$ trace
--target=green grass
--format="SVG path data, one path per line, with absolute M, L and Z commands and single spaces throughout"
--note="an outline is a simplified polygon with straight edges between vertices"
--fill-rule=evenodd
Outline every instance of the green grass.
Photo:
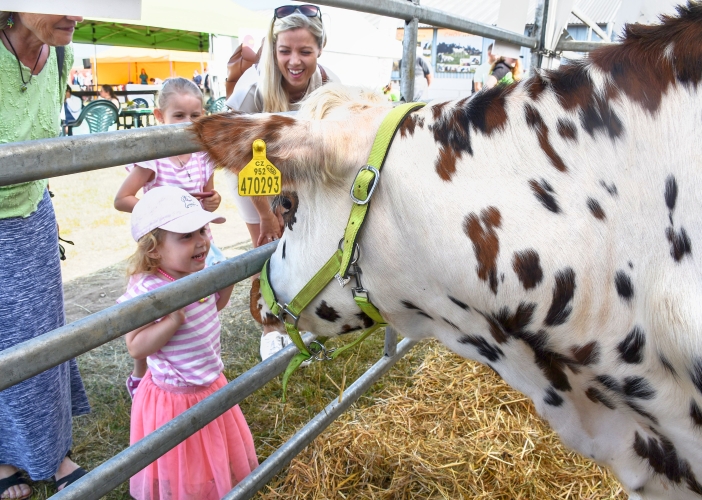
M 292 377 L 288 387 L 288 401 L 283 405 L 280 376 L 240 404 L 254 436 L 258 455 L 261 462 L 335 398 L 339 395 L 339 386 L 347 387 L 381 357 L 383 348 L 383 334 L 378 333 L 334 362 L 318 363 L 298 370 Z M 124 383 L 133 365 L 122 339 L 117 339 L 79 357 L 78 362 L 92 408 L 92 414 L 74 418 L 74 460 L 89 471 L 129 446 L 130 402 Z M 230 305 L 220 314 L 222 326 L 222 355 L 227 379 L 232 380 L 259 362 L 260 326 L 251 319 L 248 306 L 249 280 L 235 285 Z M 73 281 L 66 285 L 67 312 L 71 321 L 113 304 L 114 299 L 122 293 L 124 285 L 123 263 L 94 274 Z M 418 352 L 412 352 L 356 404 L 368 405 L 373 403 L 372 394 L 390 381 L 405 384 L 410 373 L 419 362 Z M 33 485 L 35 499 L 43 499 L 55 493 L 49 482 L 38 482 Z M 107 495 L 107 499 L 129 499 L 128 481 Z M 275 488 L 282 476 L 270 482 L 269 487 Z M 102 280 L 103 287 L 95 290 L 95 282 Z M 332 347 L 340 342 L 333 338 L 327 344 Z M 93 291 L 88 294 L 74 291 L 86 288 Z

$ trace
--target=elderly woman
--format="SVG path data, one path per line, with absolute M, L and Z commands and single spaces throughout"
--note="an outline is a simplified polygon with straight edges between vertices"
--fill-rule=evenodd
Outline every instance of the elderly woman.
M 64 325 L 63 295 L 56 220 L 45 179 L 0 187 L 0 328 L 0 351 L 4 350 Z M 68 457 L 72 441 L 71 416 L 88 413 L 90 409 L 75 358 L 0 392 L 0 498 L 5 499 L 25 499 L 33 492 L 22 475 L 23 470 L 34 480 L 53 479 L 59 491 L 86 473 Z M 60 131 L 59 115 L 73 58 L 70 42 L 79 17 L 8 12 L 0 12 L 0 143 L 57 137 Z

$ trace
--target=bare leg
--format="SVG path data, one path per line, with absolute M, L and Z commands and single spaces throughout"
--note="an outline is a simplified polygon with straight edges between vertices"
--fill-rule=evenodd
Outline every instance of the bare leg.
M 17 485 L 8 488 L 2 495 L 2 499 L 17 499 L 26 497 L 31 494 L 31 488 L 25 484 Z M 4 479 L 11 476 L 19 470 L 11 465 L 4 464 L 0 466 L 0 479 Z
M 70 474 L 74 471 L 80 467 L 68 457 L 65 457 L 61 464 L 60 464 L 59 468 L 54 477 L 55 477 L 57 482 L 61 480 L 64 477 Z M 64 488 L 60 486 L 59 491 Z

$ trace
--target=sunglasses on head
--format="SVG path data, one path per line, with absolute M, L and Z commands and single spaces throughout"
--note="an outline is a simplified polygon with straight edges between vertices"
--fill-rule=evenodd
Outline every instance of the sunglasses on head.
M 274 10 L 274 18 L 280 19 L 291 15 L 297 11 L 306 16 L 311 18 L 319 16 L 321 17 L 321 11 L 317 6 L 309 4 L 304 4 L 302 5 L 288 5 L 279 7 Z

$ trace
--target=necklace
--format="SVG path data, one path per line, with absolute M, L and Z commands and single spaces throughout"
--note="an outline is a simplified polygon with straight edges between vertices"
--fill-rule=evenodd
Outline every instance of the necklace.
M 177 280 L 160 268 L 157 268 L 157 271 L 161 274 L 168 280 L 172 282 L 176 281 Z M 211 296 L 208 296 L 203 298 L 198 301 L 199 303 L 203 303 Z
M 186 173 L 187 173 L 189 180 L 192 180 L 189 170 L 190 169 L 186 169 L 185 166 L 187 164 L 187 160 L 185 163 L 181 160 L 179 156 L 175 156 L 175 157 L 178 161 L 180 165 L 180 169 L 179 167 L 178 170 L 183 170 L 184 168 Z
M 19 87 L 21 92 L 25 92 L 32 80 L 35 71 L 42 54 L 44 45 L 40 49 L 39 54 L 33 68 L 30 72 L 30 75 L 28 81 L 24 81 L 23 72 L 20 60 L 17 53 L 7 35 L 4 31 L 2 31 L 18 63 L 18 67 L 20 76 L 23 84 Z

